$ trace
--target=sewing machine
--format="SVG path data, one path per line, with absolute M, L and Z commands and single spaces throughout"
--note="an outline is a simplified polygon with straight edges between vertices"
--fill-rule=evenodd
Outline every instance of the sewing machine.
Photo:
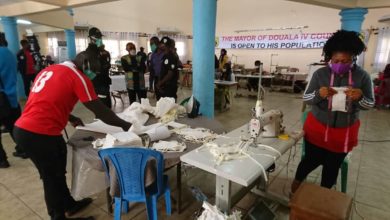
M 252 141 L 256 143 L 258 136 L 265 137 L 276 137 L 283 131 L 282 121 L 283 113 L 279 110 L 271 110 L 265 113 L 264 114 L 264 109 L 262 103 L 262 98 L 260 89 L 258 89 L 257 100 L 255 107 L 252 109 L 253 115 L 252 113 L 253 117 L 250 121 L 249 126 L 249 130 Z M 262 62 L 260 65 L 260 75 L 258 88 L 262 88 L 261 87 L 261 82 Z

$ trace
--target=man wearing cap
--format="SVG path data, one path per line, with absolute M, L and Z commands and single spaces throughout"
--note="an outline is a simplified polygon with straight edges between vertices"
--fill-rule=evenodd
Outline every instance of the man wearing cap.
M 102 34 L 100 30 L 96 27 L 92 27 L 89 31 L 89 36 L 90 42 L 86 51 L 90 52 L 96 55 L 100 61 L 101 67 L 100 71 L 96 73 L 96 76 L 92 80 L 94 87 L 95 91 L 100 99 L 107 107 L 111 108 L 111 100 L 110 93 L 109 88 L 110 90 L 111 79 L 109 76 L 109 71 L 111 67 L 111 60 L 110 53 L 104 49 L 104 45 L 102 41 Z
M 160 50 L 163 51 L 164 57 L 163 55 L 162 61 L 161 72 L 156 84 L 156 89 L 160 97 L 171 97 L 177 99 L 178 79 L 179 75 L 178 68 L 178 62 L 177 58 L 173 52 L 174 45 L 172 39 L 167 37 L 163 37 L 160 42 Z M 156 94 L 156 98 L 159 99 L 159 98 Z
M 153 90 L 153 86 L 154 88 L 155 94 L 157 99 L 159 99 L 160 95 L 156 89 L 157 82 L 160 75 L 162 63 L 162 59 L 164 55 L 163 51 L 159 49 L 160 42 L 159 38 L 155 36 L 153 36 L 150 40 L 150 46 L 152 53 L 150 59 L 149 67 L 150 77 L 150 82 L 149 80 L 150 86 L 149 90 Z
M 36 71 L 34 67 L 35 65 L 35 61 L 30 50 L 30 46 L 29 42 L 25 39 L 24 39 L 20 41 L 22 48 L 18 51 L 17 55 L 18 65 L 18 70 L 22 76 L 24 84 L 25 96 L 26 94 L 27 98 L 30 92 L 30 85 L 34 80 L 36 75 Z
M 0 32 L 0 93 L 0 125 L 4 125 L 7 130 L 9 130 L 11 137 L 13 138 L 12 130 L 13 130 L 15 121 L 20 117 L 21 111 L 17 98 L 17 92 L 16 88 L 17 80 L 17 68 L 16 59 L 14 55 L 7 47 L 8 44 L 5 38 L 4 33 Z M 7 158 L 6 153 L 3 148 L 1 141 L 2 136 L 0 131 L 0 168 L 7 168 L 10 166 Z M 17 150 L 21 147 L 15 147 L 17 152 L 18 152 L 18 156 L 23 156 L 27 157 L 26 153 L 21 154 L 20 150 Z M 4 110 L 9 109 L 6 111 Z

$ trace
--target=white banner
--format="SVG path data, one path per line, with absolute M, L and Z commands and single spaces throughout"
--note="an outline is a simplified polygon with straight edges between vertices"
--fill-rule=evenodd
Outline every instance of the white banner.
M 281 34 L 259 35 L 251 35 L 229 36 L 222 36 L 216 38 L 216 48 L 237 49 L 303 49 L 322 48 L 327 40 L 333 33 L 300 33 L 298 34 Z

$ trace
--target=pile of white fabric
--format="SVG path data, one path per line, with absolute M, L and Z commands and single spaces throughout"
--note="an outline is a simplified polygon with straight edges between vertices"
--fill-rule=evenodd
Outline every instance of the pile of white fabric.
M 212 206 L 212 205 L 205 201 L 204 201 L 202 206 L 204 209 L 204 210 L 197 220 L 241 220 L 242 216 L 241 212 L 239 211 L 232 211 L 234 212 L 230 215 L 226 215 L 219 210 L 218 209 L 216 206 Z
M 211 130 L 204 128 L 190 128 L 189 127 L 185 128 L 179 129 L 175 131 L 180 137 L 186 141 L 194 143 L 205 143 L 213 140 L 217 138 L 218 135 L 211 131 Z
M 157 118 L 159 118 L 161 123 L 167 123 L 174 120 L 178 118 L 179 115 L 186 113 L 185 108 L 175 103 L 175 98 L 163 97 L 157 102 L 155 107 L 151 106 L 149 99 L 141 99 L 141 103 L 135 102 L 133 103 L 121 113 L 117 115 L 124 120 L 129 122 L 137 126 L 140 126 L 145 124 L 149 118 L 148 112 Z

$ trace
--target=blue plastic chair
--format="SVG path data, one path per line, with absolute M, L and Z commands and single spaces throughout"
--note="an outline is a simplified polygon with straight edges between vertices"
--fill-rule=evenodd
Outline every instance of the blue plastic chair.
M 111 161 L 115 168 L 120 188 L 120 197 L 115 197 L 115 203 L 114 220 L 121 220 L 121 211 L 127 212 L 128 208 L 128 202 L 145 202 L 146 204 L 148 219 L 151 220 L 157 220 L 157 201 L 160 196 L 164 194 L 165 195 L 166 209 L 167 214 L 171 215 L 171 210 L 170 189 L 167 175 L 163 175 L 164 167 L 164 161 L 162 153 L 153 150 L 141 148 L 111 148 L 100 150 L 98 153 L 106 170 L 108 178 L 110 178 L 109 169 L 107 165 L 108 159 Z M 147 163 L 151 159 L 155 159 L 157 166 L 157 172 L 156 181 L 151 185 L 145 188 L 145 170 Z

